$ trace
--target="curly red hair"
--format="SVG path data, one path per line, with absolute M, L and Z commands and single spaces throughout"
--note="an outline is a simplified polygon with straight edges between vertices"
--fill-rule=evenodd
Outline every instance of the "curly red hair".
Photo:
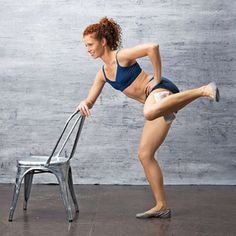
M 108 47 L 112 50 L 115 50 L 121 47 L 121 39 L 122 31 L 120 25 L 117 23 L 112 19 L 110 18 L 109 20 L 107 17 L 103 17 L 99 22 L 99 23 L 92 24 L 86 27 L 86 28 L 83 33 L 83 36 L 89 35 L 90 34 L 95 33 L 95 38 L 98 40 L 102 40 L 100 39 L 105 38 L 107 42 Z

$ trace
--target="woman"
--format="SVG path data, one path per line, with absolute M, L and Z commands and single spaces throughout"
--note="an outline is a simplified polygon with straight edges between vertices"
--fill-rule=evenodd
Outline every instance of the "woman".
M 83 37 L 88 53 L 95 59 L 99 58 L 104 62 L 104 66 L 98 71 L 96 77 L 87 97 L 83 102 L 82 100 L 77 108 L 84 116 L 89 116 L 91 109 L 102 90 L 106 82 L 116 89 L 121 91 L 126 95 L 144 104 L 144 112 L 145 122 L 139 146 L 138 155 L 140 161 L 144 169 L 148 181 L 151 187 L 156 203 L 154 207 L 146 212 L 137 214 L 137 218 L 171 218 L 171 211 L 168 205 L 163 185 L 163 178 L 161 169 L 158 163 L 154 158 L 154 154 L 163 142 L 175 117 L 175 113 L 191 102 L 200 97 L 208 97 L 219 102 L 219 92 L 214 82 L 199 88 L 189 90 L 182 92 L 169 80 L 161 76 L 161 60 L 159 50 L 159 45 L 151 43 L 140 45 L 130 48 L 118 50 L 121 45 L 121 28 L 114 20 L 104 17 L 97 23 L 88 26 L 83 33 Z M 142 70 L 135 59 L 148 56 L 153 67 L 153 77 Z

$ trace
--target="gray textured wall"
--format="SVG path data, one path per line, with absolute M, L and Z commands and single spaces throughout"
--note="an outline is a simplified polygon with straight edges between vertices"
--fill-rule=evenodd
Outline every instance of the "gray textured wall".
M 73 0 L 33 1 L 1 0 L 0 15 L 0 182 L 14 182 L 16 160 L 30 154 L 49 154 L 65 120 L 81 100 L 85 98 L 101 62 L 92 60 L 86 52 L 82 39 L 82 32 L 86 25 L 95 22 L 104 15 L 111 17 L 118 21 L 123 28 L 123 46 L 127 47 L 146 42 L 159 42 L 161 51 L 164 75 L 170 78 L 183 90 L 202 85 L 214 79 L 220 86 L 222 98 L 220 104 L 213 104 L 202 98 L 193 103 L 180 112 L 166 140 L 156 156 L 163 169 L 166 184 L 236 184 L 236 149 L 235 144 L 236 138 L 235 71 L 236 1 L 206 0 L 157 0 L 147 1 L 137 0 L 127 1 L 123 0 L 115 1 L 95 0 L 83 1 Z M 137 157 L 138 144 L 143 124 L 142 105 L 128 98 L 106 85 L 92 112 L 93 116 L 86 120 L 79 147 L 73 162 L 73 166 L 75 183 L 146 184 L 144 173 Z M 145 70 L 153 72 L 147 57 L 139 61 Z M 40 182 L 49 177 L 36 177 L 36 182 Z M 56 181 L 53 177 L 48 181 Z

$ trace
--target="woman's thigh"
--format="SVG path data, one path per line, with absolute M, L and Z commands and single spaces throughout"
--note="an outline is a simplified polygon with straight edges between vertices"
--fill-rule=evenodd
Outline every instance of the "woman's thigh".
M 151 121 L 145 120 L 144 128 L 143 129 L 139 146 L 139 155 L 143 153 L 145 153 L 144 157 L 145 156 L 153 156 L 156 151 L 161 145 L 165 139 L 168 133 L 171 123 L 167 123 L 162 116 L 158 118 Z
M 159 106 L 158 105 L 162 100 L 163 98 L 170 95 L 173 94 L 172 92 L 166 89 L 164 89 L 160 88 L 162 89 L 157 89 L 151 92 L 147 98 L 144 105 L 144 115 L 148 113 L 150 114 L 155 113 L 155 115 Z M 164 97 L 163 96 L 163 95 L 158 96 L 158 100 L 157 101 L 157 97 L 154 97 L 158 94 L 163 94 L 164 91 Z

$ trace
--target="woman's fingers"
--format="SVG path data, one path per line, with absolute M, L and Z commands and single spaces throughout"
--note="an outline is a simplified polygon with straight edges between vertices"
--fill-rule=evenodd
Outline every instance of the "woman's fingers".
M 87 106 L 84 106 L 85 115 L 88 117 L 90 114 L 90 112 Z
M 82 114 L 84 116 L 88 116 L 86 109 L 83 105 L 81 108 Z
M 86 107 L 88 106 L 84 104 L 80 104 L 77 109 L 78 110 L 80 111 L 83 116 L 87 116 L 87 117 L 91 114 L 88 107 Z
M 78 112 L 79 110 L 82 115 L 87 117 L 91 115 L 90 110 L 86 103 L 86 101 L 81 101 L 79 105 L 76 109 Z
M 78 106 L 75 111 L 78 112 L 82 111 L 80 110 L 82 109 Z
M 149 82 L 146 86 L 145 90 L 145 94 L 148 96 L 155 85 L 157 85 L 157 82 L 154 80 L 153 80 L 149 81 Z

